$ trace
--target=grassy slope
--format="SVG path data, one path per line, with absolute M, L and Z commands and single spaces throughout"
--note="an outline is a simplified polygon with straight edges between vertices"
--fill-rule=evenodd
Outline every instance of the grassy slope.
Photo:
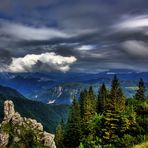
M 148 148 L 148 141 L 144 142 L 135 146 L 134 148 Z

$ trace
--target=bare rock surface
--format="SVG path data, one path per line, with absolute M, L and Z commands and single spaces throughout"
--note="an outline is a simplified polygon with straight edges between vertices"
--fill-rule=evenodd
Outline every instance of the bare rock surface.
M 8 143 L 10 145 L 12 142 L 12 145 L 16 145 L 21 146 L 18 144 L 24 145 L 24 147 L 28 146 L 32 146 L 31 144 L 37 145 L 35 146 L 37 147 L 41 146 L 39 147 L 45 146 L 51 148 L 56 148 L 56 146 L 54 140 L 54 135 L 51 134 L 44 131 L 43 128 L 42 124 L 37 122 L 36 120 L 29 118 L 23 117 L 17 112 L 15 112 L 14 105 L 12 101 L 10 100 L 8 100 L 4 102 L 4 118 L 1 124 L 0 125 L 0 147 L 7 147 Z M 11 142 L 10 140 L 11 138 Z

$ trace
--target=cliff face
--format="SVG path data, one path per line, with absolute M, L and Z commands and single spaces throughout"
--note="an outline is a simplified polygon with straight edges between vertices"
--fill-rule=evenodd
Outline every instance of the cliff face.
M 15 146 L 27 148 L 25 147 L 43 147 L 56 148 L 54 140 L 54 135 L 51 134 L 44 131 L 43 128 L 42 124 L 37 122 L 37 121 L 30 118 L 22 117 L 21 116 L 18 112 L 15 112 L 14 105 L 12 101 L 7 100 L 7 101 L 4 102 L 4 118 L 1 124 L 0 125 L 0 147 Z

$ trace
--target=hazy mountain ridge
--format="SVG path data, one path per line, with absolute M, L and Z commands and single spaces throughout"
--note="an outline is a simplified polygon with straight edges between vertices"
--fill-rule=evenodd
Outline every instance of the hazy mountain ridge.
M 35 119 L 39 122 L 43 124 L 44 128 L 48 131 L 52 132 L 52 133 L 54 132 L 57 125 L 61 120 L 62 118 L 65 122 L 67 119 L 67 115 L 69 110 L 69 106 L 65 105 L 50 105 L 42 103 L 37 101 L 33 101 L 25 98 L 26 97 L 22 97 L 22 95 L 14 89 L 8 88 L 9 87 L 4 87 L 0 86 L 0 92 L 2 87 L 7 89 L 3 89 L 3 93 L 0 93 L 0 121 L 2 121 L 3 117 L 3 107 L 4 101 L 9 99 L 13 101 L 15 106 L 16 110 L 17 111 L 23 116 Z M 12 94 L 13 94 L 13 96 L 9 96 Z M 9 92 L 10 89 L 10 94 Z
M 5 85 L 16 89 L 20 92 L 25 96 L 33 100 L 40 101 L 44 103 L 68 104 L 70 103 L 74 95 L 79 96 L 80 91 L 85 88 L 89 87 L 91 84 L 93 87 L 95 92 L 97 92 L 100 84 L 104 82 L 108 87 L 114 74 L 117 74 L 120 80 L 120 82 L 124 91 L 126 96 L 131 97 L 134 92 L 135 92 L 137 84 L 140 78 L 142 78 L 145 82 L 146 87 L 148 87 L 148 79 L 147 77 L 148 73 L 146 72 L 141 73 L 124 71 L 119 72 L 117 71 L 107 71 L 109 72 L 104 72 L 95 74 L 85 73 L 24 73 L 14 74 L 10 73 L 3 75 L 1 72 L 0 77 L 0 83 Z

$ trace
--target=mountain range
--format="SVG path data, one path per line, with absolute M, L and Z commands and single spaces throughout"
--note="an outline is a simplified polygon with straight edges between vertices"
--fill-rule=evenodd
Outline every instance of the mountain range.
M 71 103 L 74 96 L 79 97 L 80 91 L 85 88 L 87 88 L 91 85 L 92 85 L 95 92 L 97 94 L 99 87 L 100 84 L 104 83 L 109 87 L 110 87 L 111 81 L 115 73 L 119 77 L 121 85 L 123 89 L 126 96 L 127 97 L 132 97 L 136 90 L 139 79 L 142 78 L 145 82 L 146 87 L 148 87 L 148 72 L 136 73 L 138 72 L 130 71 L 118 71 L 114 70 L 114 71 L 103 72 L 99 73 L 0 73 L 0 84 L 4 85 L 4 86 L 13 88 L 17 90 L 24 96 L 27 98 L 32 99 L 30 100 L 40 101 L 47 104 L 69 104 Z
M 69 110 L 69 106 L 67 105 L 48 104 L 47 104 L 37 101 L 30 100 L 26 98 L 22 95 L 16 90 L 12 88 L 6 87 L 0 85 L 0 122 L 2 121 L 4 114 L 3 115 L 4 105 L 3 107 L 4 101 L 5 101 L 9 99 L 10 100 L 14 103 L 16 111 L 20 113 L 22 117 L 25 117 L 35 119 L 43 125 L 44 129 L 45 130 L 49 132 L 54 133 L 57 126 L 61 120 L 65 121 L 66 122 Z

